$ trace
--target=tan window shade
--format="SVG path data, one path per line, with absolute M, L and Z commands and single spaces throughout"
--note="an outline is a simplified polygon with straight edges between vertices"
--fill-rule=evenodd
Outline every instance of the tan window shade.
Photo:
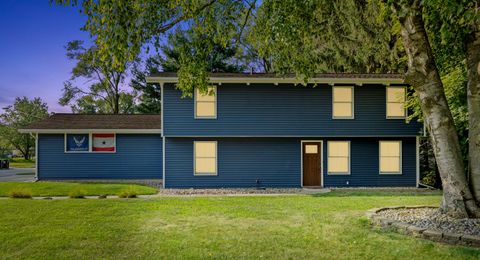
M 379 153 L 380 155 L 380 174 L 389 174 L 401 173 L 401 141 L 380 141 Z
M 386 88 L 387 92 L 387 98 L 386 111 L 387 117 L 401 118 L 406 116 L 405 101 L 406 91 L 405 87 L 388 87 Z
M 217 161 L 217 143 L 213 141 L 198 141 L 194 143 L 195 162 L 195 170 L 194 168 L 195 175 L 216 175 Z
M 196 88 L 195 97 L 195 117 L 200 118 L 215 118 L 216 116 L 216 87 L 209 87 L 208 89 L 208 93 L 203 94 L 197 89 Z
M 328 141 L 328 172 L 335 174 L 335 173 L 340 174 L 350 174 L 350 142 L 346 141 Z
M 333 87 L 333 118 L 352 118 L 353 116 L 353 87 Z
M 334 102 L 351 102 L 352 100 L 352 87 L 333 87 L 333 93 L 334 99 L 333 97 Z

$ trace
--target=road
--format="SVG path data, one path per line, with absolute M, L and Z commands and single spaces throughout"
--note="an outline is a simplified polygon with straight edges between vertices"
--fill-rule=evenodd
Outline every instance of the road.
M 32 182 L 34 181 L 34 177 L 35 169 L 33 168 L 10 168 L 12 169 L 4 170 L 0 170 L 0 182 Z

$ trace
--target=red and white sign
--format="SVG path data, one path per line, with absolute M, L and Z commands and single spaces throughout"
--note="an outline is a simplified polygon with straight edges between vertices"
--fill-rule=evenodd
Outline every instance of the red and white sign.
M 114 152 L 115 150 L 115 134 L 92 134 L 93 141 L 92 144 L 92 150 L 95 151 Z

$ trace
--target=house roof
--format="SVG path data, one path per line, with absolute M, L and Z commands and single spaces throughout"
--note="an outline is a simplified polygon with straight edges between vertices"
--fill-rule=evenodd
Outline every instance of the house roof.
M 324 73 L 322 74 L 316 74 L 309 79 L 308 83 L 325 84 L 404 84 L 404 78 L 403 74 L 395 74 L 391 73 L 375 74 L 336 73 Z M 295 74 L 279 75 L 271 73 L 210 73 L 210 82 L 222 84 L 223 83 L 275 83 L 273 84 L 288 83 L 299 84 L 303 83 L 301 79 L 296 78 Z M 147 79 L 148 82 L 155 83 L 178 83 L 178 75 L 174 72 L 161 72 L 159 73 L 151 74 Z
M 21 130 L 21 132 L 48 133 L 80 132 L 81 131 L 114 132 L 127 133 L 161 133 L 161 114 L 71 114 L 57 113 L 45 119 L 29 125 Z

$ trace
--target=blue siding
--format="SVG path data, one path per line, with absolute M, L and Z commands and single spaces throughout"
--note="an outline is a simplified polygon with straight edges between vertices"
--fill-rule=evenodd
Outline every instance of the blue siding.
M 351 175 L 328 175 L 327 145 L 324 142 L 324 175 L 325 179 L 324 184 L 327 187 L 389 187 L 412 187 L 416 186 L 416 143 L 415 138 L 403 138 L 402 141 L 402 175 L 379 175 L 379 139 L 355 139 L 351 140 Z M 340 140 L 349 140 L 347 139 L 337 139 Z
M 355 86 L 354 92 L 355 104 L 354 102 L 355 119 L 332 119 L 332 88 L 327 85 L 320 85 L 314 88 L 281 84 L 277 86 L 270 84 L 257 84 L 248 86 L 244 84 L 224 84 L 218 86 L 217 103 L 217 119 L 194 119 L 194 105 L 193 98 L 181 98 L 181 92 L 172 86 L 167 83 L 164 87 L 164 136 L 190 137 L 207 136 L 227 136 L 231 137 L 240 136 L 264 137 L 269 136 L 290 136 L 294 137 L 311 136 L 367 136 L 371 137 L 390 136 L 416 136 L 421 132 L 422 124 L 415 122 L 407 123 L 402 119 L 386 119 L 386 94 L 385 86 L 377 85 L 371 85 Z
M 297 187 L 300 183 L 299 169 L 300 165 L 300 156 L 299 145 L 297 141 L 293 139 L 253 139 L 249 138 L 233 139 L 219 139 L 217 148 L 218 176 L 194 176 L 193 169 L 193 140 L 185 138 L 165 138 L 166 160 L 165 166 L 166 168 L 165 183 L 167 188 L 178 188 L 193 187 L 197 188 L 216 187 L 256 187 L 257 178 L 260 182 L 259 186 L 278 187 Z
M 196 188 L 217 187 L 301 187 L 301 141 L 306 139 L 292 138 L 210 138 L 206 139 L 176 138 L 166 138 L 165 149 L 166 149 L 165 184 L 167 188 L 179 188 L 192 187 Z M 333 138 L 315 138 L 315 140 L 324 140 L 323 162 L 325 163 L 323 169 L 324 187 L 364 187 L 368 186 L 389 187 L 414 187 L 416 183 L 416 173 L 415 138 L 402 138 L 393 140 L 402 140 L 403 162 L 402 166 L 403 170 L 403 175 L 379 175 L 378 138 L 343 138 L 334 140 L 351 140 L 351 175 L 345 176 L 333 176 L 327 174 L 327 153 L 326 142 Z M 218 176 L 193 176 L 193 144 L 193 140 L 218 140 Z M 380 140 L 389 140 L 387 137 Z M 259 180 L 260 184 L 255 183 Z
M 80 179 L 84 178 L 97 179 L 162 179 L 162 139 L 160 135 L 138 134 L 117 134 L 116 138 L 117 148 L 116 153 L 64 153 L 64 134 L 39 134 L 39 140 L 38 155 L 39 179 Z

